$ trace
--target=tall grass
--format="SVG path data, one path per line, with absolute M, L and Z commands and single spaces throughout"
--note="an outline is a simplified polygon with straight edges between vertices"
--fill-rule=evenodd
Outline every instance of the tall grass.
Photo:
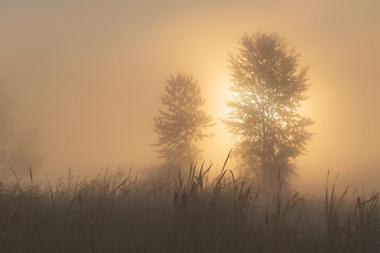
M 330 175 L 327 176 L 325 195 L 318 199 L 302 197 L 297 193 L 285 189 L 280 173 L 277 179 L 276 189 L 262 189 L 244 177 L 236 177 L 234 173 L 226 167 L 229 158 L 216 176 L 210 177 L 210 170 L 218 170 L 211 165 L 194 164 L 186 171 L 179 170 L 175 177 L 167 181 L 160 181 L 141 179 L 130 171 L 103 171 L 93 178 L 74 178 L 70 171 L 67 179 L 53 183 L 39 184 L 33 177 L 33 173 L 30 168 L 30 180 L 21 180 L 16 176 L 14 182 L 4 181 L 0 183 L 0 252 L 73 252 L 219 252 L 380 252 L 379 196 L 375 191 L 367 197 L 350 190 L 349 186 L 341 192 L 336 189 L 335 179 L 330 183 Z

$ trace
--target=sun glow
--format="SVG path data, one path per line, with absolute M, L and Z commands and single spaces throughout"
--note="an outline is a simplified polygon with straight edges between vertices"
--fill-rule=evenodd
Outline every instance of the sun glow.
M 222 77 L 216 78 L 205 88 L 205 93 L 207 98 L 206 105 L 210 113 L 214 118 L 215 125 L 212 130 L 214 136 L 209 140 L 205 141 L 204 146 L 205 152 L 203 156 L 211 161 L 217 161 L 222 163 L 229 151 L 233 146 L 234 142 L 232 137 L 228 131 L 223 121 L 227 119 L 229 114 L 232 110 L 227 105 L 227 101 L 234 99 L 234 94 L 230 91 L 231 83 L 227 75 L 223 75 Z M 209 147 L 211 143 L 212 148 Z

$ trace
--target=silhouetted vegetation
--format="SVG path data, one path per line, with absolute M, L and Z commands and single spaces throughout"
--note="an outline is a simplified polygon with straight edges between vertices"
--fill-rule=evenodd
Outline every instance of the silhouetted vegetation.
M 200 159 L 199 143 L 210 134 L 206 131 L 213 125 L 213 120 L 204 109 L 205 100 L 202 96 L 200 87 L 192 75 L 180 74 L 168 78 L 165 88 L 165 95 L 161 98 L 162 108 L 154 121 L 154 130 L 157 135 L 156 146 L 160 155 L 167 162 L 163 166 L 178 174 L 170 177 L 161 176 L 139 178 L 140 174 L 119 170 L 115 172 L 103 171 L 93 178 L 74 178 L 70 170 L 67 179 L 61 179 L 56 183 L 39 184 L 29 169 L 30 181 L 20 180 L 17 170 L 11 169 L 16 180 L 0 180 L 0 252 L 14 253 L 33 252 L 45 253 L 114 252 L 180 252 L 256 253 L 287 252 L 380 252 L 380 222 L 379 193 L 374 192 L 368 197 L 347 188 L 340 192 L 327 175 L 325 194 L 319 197 L 302 196 L 288 187 L 288 178 L 294 171 L 295 159 L 304 151 L 311 134 L 307 128 L 312 124 L 311 120 L 301 115 L 299 111 L 300 103 L 306 99 L 307 83 L 307 68 L 300 68 L 298 62 L 299 56 L 279 35 L 258 33 L 252 36 L 245 35 L 241 40 L 241 47 L 238 53 L 230 57 L 234 99 L 227 104 L 233 109 L 225 123 L 238 142 L 234 152 L 240 157 L 242 169 L 254 172 L 256 180 L 244 173 L 229 168 L 230 151 L 221 169 L 212 174 L 213 164 L 197 163 Z M 9 155 L 0 150 L 0 166 L 8 165 Z M 164 174 L 162 170 L 155 170 L 156 174 Z M 22 156 L 16 156 L 20 161 Z
M 203 138 L 208 136 L 205 129 L 212 126 L 212 118 L 204 111 L 203 107 L 205 100 L 202 96 L 200 87 L 191 75 L 181 74 L 169 77 L 165 88 L 166 94 L 161 98 L 163 107 L 159 112 L 159 116 L 155 118 L 154 130 L 158 137 L 156 145 L 159 146 L 159 154 L 165 159 L 168 164 L 176 166 L 177 169 L 179 165 L 186 166 L 194 162 L 199 156 L 200 151 L 197 145 Z
M 230 131 L 237 139 L 237 153 L 241 158 L 244 166 L 254 171 L 262 183 L 272 188 L 279 170 L 284 179 L 293 172 L 292 163 L 296 157 L 304 151 L 306 143 L 311 135 L 306 128 L 311 124 L 311 120 L 304 117 L 298 112 L 300 102 L 306 98 L 305 93 L 308 87 L 306 78 L 307 68 L 298 68 L 298 56 L 288 44 L 276 34 L 264 34 L 258 33 L 252 36 L 245 35 L 241 40 L 241 47 L 238 54 L 231 56 L 230 60 L 233 85 L 231 89 L 236 98 L 227 104 L 233 109 L 226 122 Z
M 291 194 L 283 192 L 283 182 L 281 177 L 277 178 L 274 192 L 270 198 L 263 197 L 264 191 L 243 178 L 236 178 L 233 172 L 225 165 L 217 176 L 211 178 L 209 174 L 211 167 L 203 165 L 198 167 L 192 166 L 186 178 L 181 174 L 172 182 L 146 181 L 129 172 L 121 171 L 114 173 L 104 171 L 92 179 L 73 178 L 70 173 L 67 180 L 62 180 L 55 184 L 37 184 L 30 170 L 30 181 L 0 182 L 0 252 L 14 253 L 35 252 L 43 253 L 66 252 L 74 253 L 82 252 L 218 252 L 379 252 L 380 221 L 379 194 L 374 193 L 368 197 L 358 196 L 348 189 L 341 191 L 335 190 L 335 183 L 327 183 L 325 196 L 318 198 L 305 198 L 296 193 Z

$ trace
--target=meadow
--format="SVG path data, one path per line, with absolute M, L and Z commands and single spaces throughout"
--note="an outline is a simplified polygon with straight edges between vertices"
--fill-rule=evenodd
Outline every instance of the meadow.
M 306 197 L 285 188 L 280 174 L 275 188 L 270 192 L 260 188 L 245 177 L 237 177 L 224 165 L 222 169 L 202 164 L 193 166 L 168 179 L 141 179 L 130 170 L 120 170 L 112 172 L 104 170 L 92 178 L 75 178 L 70 173 L 55 184 L 34 182 L 32 169 L 28 180 L 21 180 L 15 172 L 15 180 L 3 180 L 0 185 L 0 252 L 50 252 L 105 252 L 240 252 L 380 252 L 379 194 L 375 192 L 366 197 L 348 187 L 338 191 L 335 187 L 335 177 L 327 175 L 325 194 L 315 197 Z M 217 176 L 209 176 L 212 170 L 218 171 Z

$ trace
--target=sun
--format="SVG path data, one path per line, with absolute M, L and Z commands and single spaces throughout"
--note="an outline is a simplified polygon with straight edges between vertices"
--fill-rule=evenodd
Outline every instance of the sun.
M 232 84 L 229 79 L 228 75 L 222 75 L 210 81 L 208 85 L 205 87 L 206 107 L 208 111 L 214 119 L 215 125 L 212 129 L 213 137 L 204 143 L 205 156 L 208 159 L 215 161 L 223 161 L 223 160 L 228 152 L 233 146 L 234 142 L 233 137 L 232 137 L 223 121 L 227 119 L 229 114 L 232 110 L 227 105 L 227 101 L 230 101 L 235 98 L 234 94 L 229 90 Z
M 215 80 L 212 84 L 212 88 L 207 95 L 207 97 L 210 101 L 210 110 L 212 110 L 212 112 L 217 118 L 226 119 L 231 111 L 233 111 L 231 109 L 227 104 L 227 102 L 231 101 L 236 99 L 237 94 L 233 93 L 231 90 L 232 82 L 230 81 L 228 76 L 223 75 L 223 76 Z

